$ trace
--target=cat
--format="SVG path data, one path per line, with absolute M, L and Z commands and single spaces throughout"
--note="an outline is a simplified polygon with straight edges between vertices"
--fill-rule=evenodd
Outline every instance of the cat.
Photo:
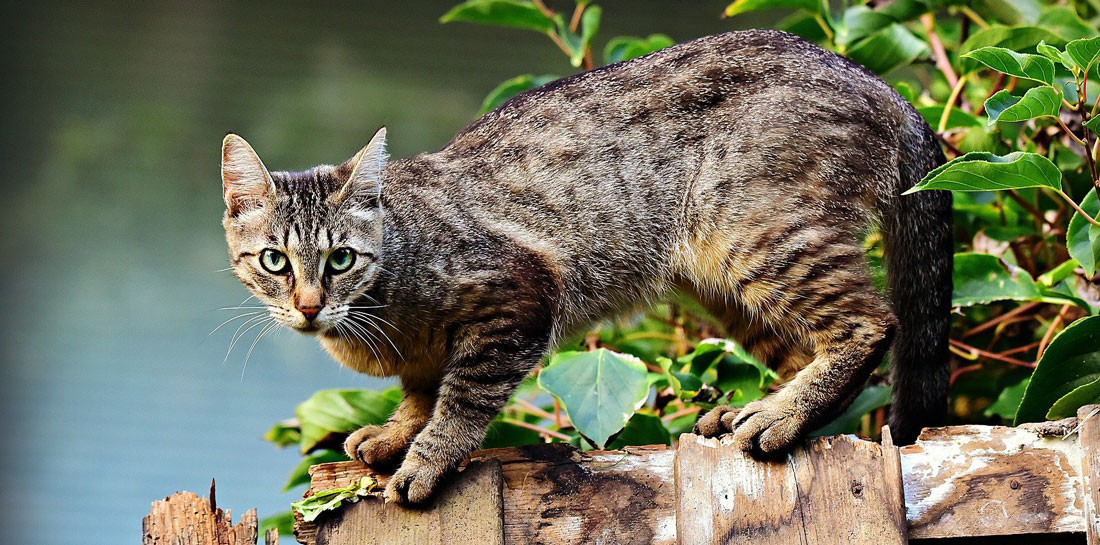
M 773 367 L 801 370 L 780 390 L 737 411 L 721 406 L 699 419 L 697 430 L 708 437 L 731 432 L 735 445 L 759 456 L 777 455 L 846 408 L 892 345 L 893 406 L 889 423 L 898 442 L 912 442 L 922 428 L 945 418 L 952 260 L 950 192 L 902 193 L 945 160 L 934 132 L 910 105 L 881 79 L 850 61 L 786 32 L 751 30 L 706 37 L 560 80 L 518 95 L 470 125 L 437 152 L 388 162 L 384 128 L 345 163 L 296 173 L 268 171 L 246 140 L 230 133 L 222 144 L 224 223 L 234 273 L 284 325 L 317 337 L 339 363 L 366 374 L 401 377 L 404 398 L 386 425 L 357 430 L 344 442 L 348 456 L 377 468 L 396 468 L 383 496 L 398 503 L 422 503 L 473 449 L 520 382 L 560 340 L 583 331 L 597 321 L 638 309 L 678 289 L 694 295 L 748 351 Z M 870 224 L 878 224 L 885 242 L 889 298 L 874 288 L 860 240 Z

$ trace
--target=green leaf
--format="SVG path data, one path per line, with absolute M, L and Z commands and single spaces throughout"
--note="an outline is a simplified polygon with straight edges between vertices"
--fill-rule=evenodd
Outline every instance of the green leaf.
M 1077 67 L 1083 71 L 1089 70 L 1094 62 L 1100 57 L 1100 36 L 1076 40 L 1069 42 L 1066 46 L 1066 53 L 1074 62 Z
M 811 436 L 829 436 L 854 433 L 858 428 L 860 421 L 865 414 L 889 403 L 891 396 L 891 388 L 886 386 L 869 385 L 853 401 L 845 411 L 828 424 L 810 433 Z
M 512 97 L 523 92 L 539 87 L 557 79 L 559 76 L 551 75 L 536 76 L 529 74 L 524 74 L 504 81 L 491 91 L 484 100 L 477 116 L 483 115 L 495 109 Z
M 1046 416 L 1047 419 L 1053 420 L 1075 416 L 1079 408 L 1085 405 L 1100 403 L 1100 374 L 1097 379 L 1090 383 L 1077 387 L 1054 403 Z
M 982 122 L 975 116 L 957 108 L 952 108 L 949 114 L 946 128 L 950 129 L 960 127 L 978 127 L 982 126 Z M 916 108 L 929 125 L 934 126 L 938 124 L 943 111 L 944 105 L 934 105 L 930 106 L 921 106 Z
M 311 496 L 291 503 L 291 507 L 300 514 L 306 522 L 311 522 L 324 512 L 338 509 L 345 501 L 356 502 L 359 497 L 368 495 L 378 483 L 370 476 L 365 476 L 346 487 L 317 491 Z
M 620 430 L 645 400 L 649 392 L 645 364 L 636 358 L 601 348 L 597 350 L 586 352 L 560 352 L 552 357 L 549 365 L 539 373 L 538 384 L 560 400 L 576 429 L 598 447 L 603 448 L 610 436 Z
M 279 534 L 285 536 L 289 536 L 293 535 L 293 525 L 294 519 L 292 511 L 288 510 L 262 519 L 259 523 L 258 535 L 262 535 L 266 534 L 267 530 L 274 528 L 278 530 Z
M 1037 21 L 1036 26 L 1050 29 L 1064 38 L 1072 40 L 1091 37 L 1097 34 L 1096 28 L 1080 18 L 1074 9 L 1063 6 L 1050 6 Z
M 885 74 L 897 68 L 910 64 L 915 60 L 929 55 L 930 50 L 925 41 L 915 36 L 904 26 L 898 23 L 894 23 L 858 42 L 846 53 L 849 58 L 877 74 Z
M 1037 52 L 1043 55 L 1052 61 L 1060 63 L 1067 69 L 1071 69 L 1074 64 L 1072 59 L 1065 52 L 1047 44 L 1043 41 L 1040 41 L 1036 46 Z
M 845 9 L 842 20 L 842 24 L 837 28 L 834 41 L 839 45 L 847 45 L 861 38 L 874 33 L 894 23 L 894 18 L 877 10 L 873 10 L 865 5 L 859 4 Z
M 1002 300 L 1038 300 L 1041 296 L 1033 280 L 1025 270 L 1013 266 L 1011 271 L 1005 269 L 1005 264 L 994 255 L 971 253 L 958 253 L 954 255 L 952 306 L 968 306 Z
M 983 13 L 987 12 L 995 16 L 996 20 L 1012 24 L 1032 24 L 1037 21 L 1041 13 L 1039 3 L 1035 0 L 978 0 L 970 4 L 974 7 L 984 8 Z
M 548 33 L 554 29 L 554 22 L 530 2 L 511 0 L 470 0 L 454 7 L 440 18 L 441 23 L 457 22 L 467 22 L 511 27 L 531 30 Z
M 287 492 L 297 486 L 310 483 L 310 476 L 308 471 L 311 466 L 324 463 L 346 461 L 350 459 L 341 452 L 326 449 L 311 455 L 303 458 L 295 467 L 291 472 L 286 483 L 283 488 L 283 492 Z
M 733 406 L 742 407 L 750 402 L 764 397 L 767 392 L 767 387 L 771 380 L 754 365 L 746 363 L 740 363 L 727 358 L 719 362 L 716 368 L 717 374 L 714 386 L 723 392 Z
M 1053 62 L 1044 56 L 1020 53 L 1001 47 L 988 46 L 968 52 L 960 57 L 975 60 L 997 71 L 1016 77 L 1034 80 L 1049 85 L 1053 84 L 1055 72 Z
M 1095 133 L 1100 134 L 1100 115 L 1094 116 L 1084 123 L 1084 126 L 1091 130 L 1091 131 Z
M 669 36 L 662 34 L 652 34 L 644 38 L 628 36 L 613 37 L 604 48 L 604 55 L 606 62 L 610 64 L 638 57 L 674 45 L 675 41 Z
M 959 47 L 959 53 L 963 54 L 987 46 L 996 46 L 1010 50 L 1022 52 L 1037 46 L 1041 41 L 1059 47 L 1065 45 L 1066 40 L 1046 29 L 1037 27 L 1008 27 L 1000 25 L 991 25 L 973 34 Z M 977 68 L 980 64 L 977 60 L 961 58 L 959 64 L 964 72 L 970 72 Z
M 319 443 L 333 434 L 349 433 L 367 425 L 379 425 L 384 423 L 400 401 L 402 395 L 400 389 L 392 388 L 384 391 L 346 390 L 320 390 L 297 407 L 295 411 L 301 426 L 301 452 L 306 453 L 314 449 Z
M 619 449 L 629 445 L 651 445 L 658 444 L 671 445 L 671 436 L 667 428 L 659 417 L 647 414 L 635 413 L 623 429 L 608 446 L 609 449 Z
M 297 419 L 289 419 L 277 423 L 264 435 L 264 439 L 280 447 L 285 447 L 291 445 L 300 443 L 301 435 L 299 425 Z
M 994 403 L 983 412 L 986 417 L 999 416 L 1008 422 L 1012 422 L 1015 418 L 1019 405 L 1030 380 L 1030 375 L 1017 383 L 1002 389 Z
M 1075 391 L 1100 379 L 1100 316 L 1089 316 L 1073 322 L 1054 338 L 1044 352 L 1033 374 L 1017 412 L 1015 424 L 1043 420 L 1059 400 Z M 1058 406 L 1058 413 L 1065 413 L 1069 411 L 1073 402 L 1087 396 L 1078 393 Z M 1091 390 L 1085 389 L 1085 395 Z
M 1050 287 L 1061 282 L 1073 274 L 1074 269 L 1080 265 L 1073 259 L 1071 258 L 1038 277 L 1037 280 L 1040 284 Z
M 989 117 L 989 125 L 998 121 L 1007 122 L 1017 122 L 1042 117 L 1058 117 L 1061 106 L 1061 97 L 1053 87 L 1040 86 L 1029 89 L 1022 97 L 1017 97 L 1005 90 L 999 91 L 986 100 L 985 107 Z
M 1100 261 L 1100 227 L 1091 224 L 1079 213 L 1075 213 L 1069 224 L 1067 235 L 1067 248 L 1069 253 L 1085 270 L 1089 276 L 1096 275 Z M 1094 218 L 1100 219 L 1100 206 L 1094 189 L 1089 188 L 1088 193 L 1080 204 L 1081 208 Z
M 577 67 L 581 66 L 587 49 L 593 37 L 598 31 L 602 10 L 599 6 L 594 5 L 585 9 L 581 17 L 579 42 L 574 45 L 570 61 L 572 66 Z
M 690 399 L 696 396 L 701 389 L 703 384 L 699 377 L 688 373 L 680 373 L 672 370 L 672 367 L 677 363 L 668 358 L 662 357 L 657 357 L 657 363 L 662 368 L 663 376 L 667 382 L 673 389 L 674 394 L 678 397 L 685 399 Z
M 1034 153 L 1016 152 L 1001 156 L 986 152 L 971 152 L 957 158 L 931 171 L 915 186 L 902 194 L 908 194 L 921 190 L 937 189 L 959 191 L 981 191 L 1045 187 L 1057 190 L 1061 190 L 1061 171 L 1046 157 Z
M 742 13 L 767 9 L 781 8 L 790 9 L 801 9 L 809 12 L 816 13 L 820 12 L 822 8 L 822 4 L 821 0 L 736 0 L 726 7 L 723 14 L 724 17 L 732 17 Z

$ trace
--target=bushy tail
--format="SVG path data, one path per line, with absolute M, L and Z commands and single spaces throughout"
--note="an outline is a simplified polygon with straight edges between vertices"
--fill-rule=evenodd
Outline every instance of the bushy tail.
M 952 197 L 949 191 L 924 191 L 889 199 L 882 223 L 890 293 L 899 328 L 891 352 L 892 366 L 893 402 L 889 422 L 894 440 L 902 445 L 915 441 L 922 427 L 942 425 L 946 417 L 949 381 L 949 331 L 953 260 L 952 227 Z M 945 159 L 935 134 L 913 111 L 910 121 L 913 139 L 905 151 L 910 155 L 902 161 L 899 194 L 919 182 L 928 171 L 944 163 Z

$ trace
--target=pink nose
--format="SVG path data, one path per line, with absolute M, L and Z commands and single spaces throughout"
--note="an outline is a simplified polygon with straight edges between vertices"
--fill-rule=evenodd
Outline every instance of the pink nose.
M 299 312 L 308 320 L 306 321 L 312 321 L 319 313 L 322 307 L 318 306 L 312 306 L 310 307 L 296 307 Z

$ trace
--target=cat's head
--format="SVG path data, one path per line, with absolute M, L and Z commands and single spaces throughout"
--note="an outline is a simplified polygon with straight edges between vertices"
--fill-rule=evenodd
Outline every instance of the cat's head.
M 340 166 L 318 166 L 301 173 L 270 172 L 249 144 L 241 137 L 230 133 L 223 141 L 221 171 L 226 212 L 223 221 L 234 275 L 267 307 L 268 312 L 281 323 L 304 333 L 320 333 L 332 328 L 356 312 L 355 302 L 375 281 L 381 269 L 379 263 L 383 231 L 383 217 L 380 201 L 382 179 L 385 163 L 385 128 L 378 131 L 368 145 Z

